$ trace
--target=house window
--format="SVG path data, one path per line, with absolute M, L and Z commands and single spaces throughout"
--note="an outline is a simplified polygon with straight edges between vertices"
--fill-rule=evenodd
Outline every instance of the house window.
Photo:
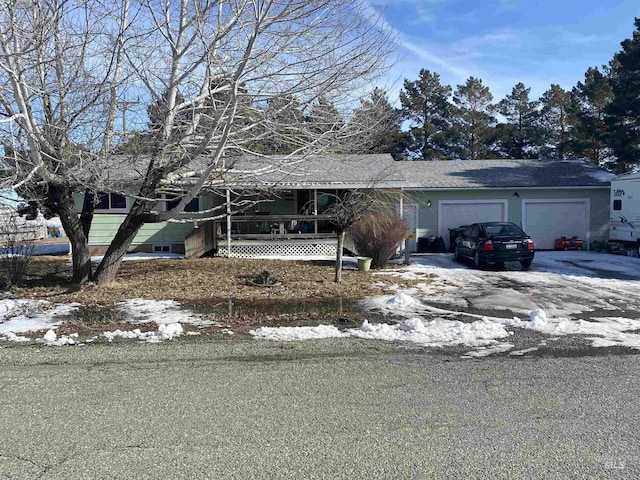
M 116 193 L 111 193 L 99 192 L 96 194 L 98 201 L 95 205 L 95 210 L 124 210 L 127 208 L 126 197 L 120 194 Z
M 183 210 L 185 212 L 197 212 L 200 210 L 199 199 L 198 197 L 195 197 L 188 202 Z M 175 200 L 166 200 L 166 209 L 167 211 L 171 210 L 176 207 L 180 203 L 180 198 Z
M 617 199 L 613 201 L 613 209 L 614 211 L 618 211 L 622 210 L 622 200 Z
M 153 245 L 153 252 L 156 253 L 171 253 L 171 245 Z

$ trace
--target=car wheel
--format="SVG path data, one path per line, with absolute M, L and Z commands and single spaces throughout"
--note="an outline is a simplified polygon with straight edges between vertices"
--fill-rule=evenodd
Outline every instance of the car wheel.
M 479 252 L 477 250 L 474 255 L 473 261 L 475 268 L 479 269 L 483 267 L 483 263 L 480 258 Z
M 532 263 L 532 260 L 521 260 L 520 263 L 523 271 L 524 270 L 528 270 L 530 267 Z

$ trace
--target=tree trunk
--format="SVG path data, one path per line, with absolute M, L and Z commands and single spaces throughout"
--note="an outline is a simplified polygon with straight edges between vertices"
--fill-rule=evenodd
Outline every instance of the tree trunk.
M 343 249 L 345 235 L 345 231 L 337 233 L 337 248 L 335 270 L 335 277 L 334 281 L 339 284 L 341 280 L 342 267 Z
M 140 207 L 134 206 L 126 217 L 108 248 L 101 262 L 95 272 L 93 278 L 94 282 L 100 285 L 114 281 L 123 258 L 138 232 L 144 223 L 139 214 Z
M 71 189 L 66 185 L 49 185 L 46 201 L 46 205 L 51 212 L 58 214 L 63 228 L 68 238 L 71 245 L 72 265 L 73 270 L 72 282 L 79 284 L 86 283 L 91 277 L 91 262 L 88 247 L 88 238 L 84 235 L 83 227 L 73 201 Z

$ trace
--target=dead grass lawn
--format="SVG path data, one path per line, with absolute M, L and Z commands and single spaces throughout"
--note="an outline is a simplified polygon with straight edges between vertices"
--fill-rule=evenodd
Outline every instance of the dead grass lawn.
M 320 320 L 351 323 L 361 321 L 363 314 L 352 307 L 354 302 L 365 297 L 390 293 L 392 284 L 409 286 L 415 282 L 405 281 L 385 275 L 376 275 L 372 272 L 344 271 L 340 285 L 333 281 L 334 271 L 331 263 L 294 262 L 290 261 L 213 258 L 169 260 L 124 261 L 115 283 L 98 287 L 91 283 L 76 289 L 69 284 L 70 268 L 65 257 L 35 257 L 31 269 L 32 274 L 24 287 L 14 292 L 19 297 L 45 300 L 56 303 L 78 302 L 83 305 L 75 322 L 70 322 L 73 329 L 83 325 L 88 330 L 121 326 L 122 319 L 113 307 L 119 302 L 134 298 L 165 300 L 175 300 L 184 306 L 217 319 L 232 329 L 245 331 L 257 325 L 293 325 L 316 323 Z M 281 282 L 272 287 L 257 287 L 247 282 L 266 269 Z M 232 315 L 228 315 L 226 306 L 231 302 L 240 308 Z

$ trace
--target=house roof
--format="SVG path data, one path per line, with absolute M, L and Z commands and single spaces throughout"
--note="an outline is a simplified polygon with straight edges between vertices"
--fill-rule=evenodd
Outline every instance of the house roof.
M 408 183 L 416 184 L 415 188 L 446 189 L 493 188 L 512 188 L 595 187 L 607 187 L 614 175 L 600 168 L 581 160 L 455 160 L 453 161 L 423 161 L 397 162 L 397 167 Z
M 380 188 L 437 189 L 536 188 L 608 187 L 614 175 L 585 161 L 579 160 L 459 160 L 437 161 L 394 161 L 389 154 L 357 155 L 319 155 L 296 160 L 289 157 L 227 157 L 223 166 L 214 173 L 209 187 L 227 185 L 268 187 L 294 189 L 311 188 L 364 188 L 373 186 Z M 119 157 L 113 161 L 120 161 L 122 166 L 110 172 L 111 180 L 132 184 L 141 180 L 148 161 L 140 157 L 134 159 Z M 201 157 L 191 162 L 184 171 L 197 171 L 206 168 L 209 158 Z
M 308 188 L 353 188 L 374 186 L 389 188 L 399 188 L 405 186 L 405 178 L 397 168 L 391 156 L 387 154 L 374 154 L 370 155 L 344 155 L 330 156 L 326 155 L 309 157 L 298 161 L 283 157 L 274 157 L 269 159 L 241 158 L 227 160 L 227 176 L 229 182 L 250 185 L 260 184 L 267 185 L 275 185 L 279 188 L 289 188 L 293 189 Z M 256 172 L 248 175 L 244 172 Z M 233 178 L 237 171 L 238 178 Z M 277 164 L 280 159 L 282 164 Z
M 281 188 L 329 187 L 338 188 L 375 186 L 381 188 L 434 189 L 549 188 L 608 187 L 614 175 L 583 160 L 475 160 L 407 161 L 394 162 L 389 155 L 350 155 L 346 156 L 322 156 L 312 157 L 298 164 L 290 165 L 252 179 L 255 183 L 276 184 Z M 242 170 L 243 164 L 255 168 L 255 160 L 243 159 L 237 161 L 238 170 Z

